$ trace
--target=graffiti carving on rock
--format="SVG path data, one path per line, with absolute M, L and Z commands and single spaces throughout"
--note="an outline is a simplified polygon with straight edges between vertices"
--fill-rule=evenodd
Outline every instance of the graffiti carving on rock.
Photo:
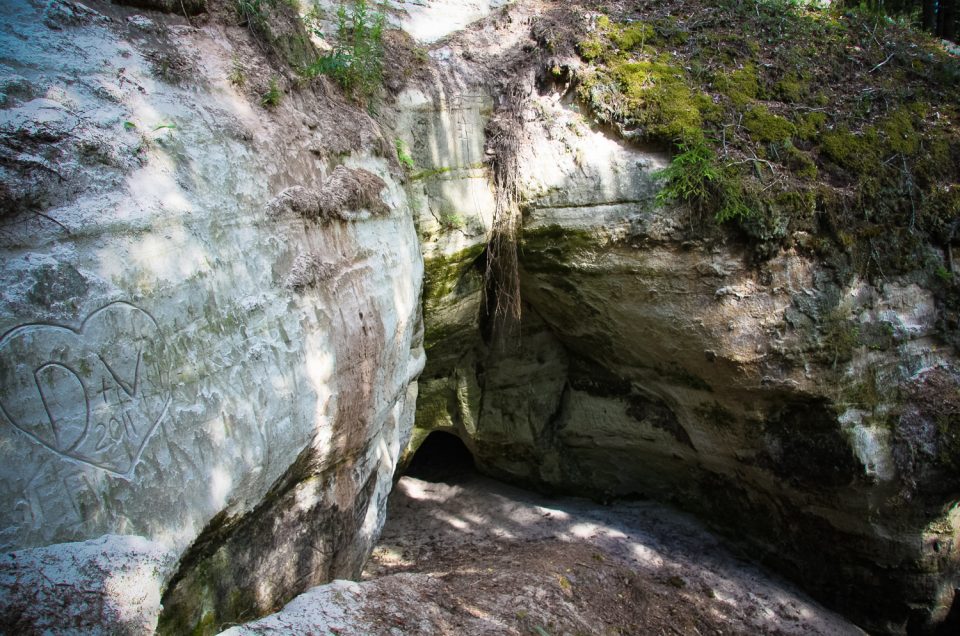
M 130 479 L 147 443 L 167 412 L 170 402 L 169 379 L 162 335 L 154 318 L 141 309 L 125 302 L 115 302 L 91 313 L 77 329 L 52 324 L 32 323 L 16 327 L 0 338 L 0 408 L 9 423 L 30 439 L 63 458 L 92 466 L 122 478 Z

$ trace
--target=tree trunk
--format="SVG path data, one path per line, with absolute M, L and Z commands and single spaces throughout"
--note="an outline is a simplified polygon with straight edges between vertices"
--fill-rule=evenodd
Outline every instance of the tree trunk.
M 957 0 L 940 0 L 940 9 L 939 13 L 941 21 L 940 24 L 941 28 L 939 34 L 942 38 L 955 41 L 957 34 L 957 19 L 956 10 Z
M 922 25 L 923 29 L 932 32 L 936 32 L 937 22 L 936 0 L 922 0 Z
M 939 0 L 937 10 L 937 22 L 935 32 L 936 35 L 940 37 L 944 37 L 944 33 L 946 29 L 946 17 L 952 12 L 949 5 L 952 4 L 952 0 Z

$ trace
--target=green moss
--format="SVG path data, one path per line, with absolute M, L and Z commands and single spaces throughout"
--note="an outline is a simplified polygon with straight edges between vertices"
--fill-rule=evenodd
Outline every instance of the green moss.
M 425 179 L 444 174 L 457 170 L 457 167 L 442 166 L 435 168 L 421 171 L 414 174 L 410 177 L 413 181 Z
M 823 361 L 833 365 L 850 360 L 854 351 L 860 345 L 859 334 L 859 328 L 854 322 L 850 320 L 846 312 L 839 308 L 836 308 L 824 316 L 821 325 L 821 345 L 820 349 Z
M 404 140 L 397 138 L 395 140 L 395 147 L 399 163 L 408 171 L 412 171 L 415 167 L 415 163 L 409 151 L 409 148 Z
M 773 114 L 764 106 L 756 106 L 747 111 L 744 117 L 743 124 L 754 140 L 761 142 L 781 142 L 789 139 L 796 134 L 796 128 L 791 122 L 784 118 Z
M 435 256 L 424 260 L 424 287 L 423 296 L 425 304 L 432 304 L 451 293 L 464 276 L 470 272 L 476 260 L 485 249 L 485 244 L 481 243 L 472 246 L 448 256 Z
M 915 160 L 914 169 L 918 179 L 925 181 L 934 181 L 947 176 L 954 163 L 952 157 L 951 146 L 947 139 L 938 135 L 939 131 L 925 135 L 922 142 L 923 152 Z M 955 155 L 960 157 L 960 144 L 958 144 Z
M 646 129 L 647 136 L 669 142 L 680 140 L 692 140 L 703 136 L 702 127 L 703 123 L 694 93 L 686 81 L 685 70 L 669 61 L 669 57 L 656 60 L 644 60 L 611 65 L 611 73 L 625 96 L 633 119 Z
M 815 163 L 809 154 L 798 149 L 791 143 L 788 142 L 783 145 L 780 152 L 783 163 L 798 177 L 804 180 L 811 181 L 817 178 L 818 174 L 818 169 Z
M 215 613 L 213 611 L 204 613 L 199 623 L 195 626 L 191 632 L 191 636 L 204 636 L 215 633 L 217 632 L 216 619 Z
M 715 89 L 722 94 L 726 95 L 736 106 L 743 106 L 758 97 L 759 91 L 759 81 L 756 67 L 750 63 L 731 73 L 715 76 L 713 84 Z
M 588 231 L 566 228 L 560 225 L 551 225 L 532 229 L 524 229 L 520 244 L 523 253 L 553 253 L 561 256 L 570 254 L 580 251 L 590 251 L 595 250 L 600 246 L 600 242 L 596 236 Z
M 913 125 L 914 114 L 907 108 L 902 107 L 896 110 L 885 118 L 880 127 L 886 138 L 886 145 L 891 151 L 909 156 L 915 155 L 920 147 L 920 137 Z
M 425 319 L 424 348 L 428 353 L 440 346 L 448 343 L 454 339 L 468 338 L 475 333 L 476 325 L 472 324 L 450 323 L 443 323 L 431 318 Z
M 881 144 L 875 129 L 869 127 L 860 135 L 854 134 L 844 127 L 839 127 L 833 131 L 825 133 L 821 136 L 821 147 L 824 154 L 839 165 L 861 175 L 876 171 L 880 163 Z
M 814 216 L 816 208 L 816 197 L 815 192 L 808 190 L 788 190 L 775 195 L 772 202 L 772 206 L 776 208 L 779 215 L 795 220 L 810 219 Z
M 700 112 L 703 123 L 717 126 L 723 124 L 724 114 L 723 108 L 719 104 L 715 103 L 711 96 L 705 93 L 696 93 L 694 97 L 696 107 Z
M 870 412 L 874 411 L 884 400 L 877 381 L 877 369 L 872 366 L 858 374 L 859 381 L 841 383 L 840 400 L 845 406 L 851 407 Z
M 783 101 L 789 103 L 800 103 L 805 99 L 809 92 L 809 83 L 796 76 L 792 76 L 783 79 L 775 84 L 774 89 L 775 94 Z
M 611 25 L 608 30 L 608 36 L 613 44 L 622 51 L 629 51 L 635 48 L 642 48 L 644 44 L 649 42 L 653 39 L 654 33 L 652 27 L 640 22 L 634 22 L 621 25 Z
M 796 121 L 796 134 L 797 138 L 808 141 L 816 139 L 825 126 L 827 119 L 826 115 L 822 112 L 812 111 L 814 112 L 805 113 L 799 116 Z
M 694 9 L 672 4 L 669 12 L 638 6 L 630 10 L 630 23 L 602 17 L 580 48 L 592 64 L 579 76 L 582 95 L 598 121 L 611 124 L 626 138 L 665 144 L 682 155 L 697 140 L 734 170 L 720 169 L 721 160 L 708 162 L 690 197 L 675 196 L 720 221 L 733 221 L 754 252 L 775 253 L 776 243 L 800 229 L 812 234 L 821 256 L 842 254 L 848 269 L 869 277 L 915 268 L 925 243 L 944 243 L 957 213 L 957 180 L 960 150 L 955 122 L 959 118 L 957 84 L 936 79 L 950 60 L 915 43 L 902 29 L 883 33 L 884 45 L 911 51 L 867 72 L 849 55 L 852 45 L 865 51 L 875 46 L 873 24 L 864 24 L 854 17 L 780 6 L 775 10 L 762 3 L 751 10 L 736 9 L 736 26 L 701 25 Z M 811 212 L 815 207 L 829 223 L 821 225 Z M 889 235 L 888 249 L 877 249 L 877 241 Z M 558 254 L 553 266 L 571 265 Z M 813 206 L 808 192 L 817 191 L 818 203 Z
M 579 94 L 592 106 L 594 111 L 609 119 L 622 120 L 639 129 L 647 139 L 671 144 L 679 140 L 692 140 L 703 137 L 701 107 L 713 107 L 710 98 L 692 89 L 686 70 L 667 55 L 658 55 L 648 43 L 657 39 L 652 27 L 641 22 L 615 23 L 605 16 L 598 18 L 596 31 L 577 45 L 578 51 L 586 60 L 597 64 L 597 68 L 582 74 Z
M 596 61 L 606 52 L 607 48 L 603 40 L 596 36 L 592 36 L 581 41 L 577 45 L 577 49 L 580 55 L 588 62 Z
M 447 427 L 453 424 L 451 413 L 455 412 L 455 392 L 451 382 L 445 378 L 428 381 L 420 381 L 420 391 L 417 398 L 416 409 L 416 421 L 415 436 L 418 431 L 428 432 L 437 428 Z M 420 442 L 425 438 L 427 434 L 422 434 Z M 411 447 L 415 441 L 411 438 Z
M 672 16 L 665 16 L 654 21 L 654 41 L 658 44 L 664 44 L 676 47 L 686 44 L 690 40 L 690 35 L 685 27 L 680 24 L 676 17 Z
M 478 162 L 467 166 L 443 166 L 421 171 L 411 175 L 410 179 L 414 181 L 427 179 L 438 176 L 461 170 L 467 170 L 478 169 L 484 167 L 483 163 Z

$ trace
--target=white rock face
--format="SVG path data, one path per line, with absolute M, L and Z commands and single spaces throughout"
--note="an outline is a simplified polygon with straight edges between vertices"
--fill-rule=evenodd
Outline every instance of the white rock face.
M 396 3 L 404 16 L 400 20 L 400 27 L 418 40 L 429 43 L 437 41 L 450 34 L 462 29 L 471 23 L 510 3 L 510 0 L 409 0 Z
M 23 630 L 23 633 L 63 633 L 68 629 L 88 635 L 153 634 L 160 605 L 161 584 L 175 562 L 175 553 L 154 542 L 135 536 L 107 535 L 94 540 L 17 551 L 0 556 L 0 623 L 6 628 Z
M 219 512 L 235 519 L 252 510 L 306 449 L 311 470 L 293 476 L 322 478 L 299 507 L 335 507 L 355 521 L 335 545 L 362 554 L 378 533 L 397 455 L 409 436 L 423 355 L 418 330 L 422 262 L 407 199 L 385 160 L 364 153 L 381 137 L 367 115 L 310 95 L 286 94 L 278 107 L 267 111 L 258 101 L 271 75 L 245 31 L 188 27 L 182 18 L 154 14 L 142 20 L 111 4 L 55 2 L 46 11 L 35 3 L 4 3 L 0 10 L 1 84 L 0 143 L 5 201 L 0 226 L 0 548 L 7 550 L 94 538 L 106 533 L 138 534 L 179 555 Z M 358 209 L 333 220 L 313 220 L 291 212 L 273 218 L 265 212 L 270 200 L 289 186 L 319 189 L 336 166 L 329 155 L 351 168 L 363 168 L 383 181 L 380 211 Z M 320 264 L 313 279 L 290 285 L 291 269 L 307 261 Z M 240 66 L 246 69 L 246 94 L 227 78 Z
M 415 39 L 425 44 L 434 43 L 464 28 L 512 2 L 512 0 L 397 0 L 389 3 L 386 18 L 390 26 L 404 30 Z M 330 48 L 330 42 L 320 35 L 337 33 L 337 12 L 342 4 L 351 5 L 337 0 L 296 0 L 299 12 L 318 24 L 320 33 L 311 34 L 311 39 L 322 49 Z M 367 5 L 379 11 L 379 4 L 371 1 Z

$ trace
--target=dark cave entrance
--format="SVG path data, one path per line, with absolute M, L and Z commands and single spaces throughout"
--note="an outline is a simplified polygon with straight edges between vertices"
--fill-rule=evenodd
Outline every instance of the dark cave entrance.
M 449 482 L 468 478 L 476 473 L 473 457 L 470 451 L 459 437 L 453 434 L 441 431 L 434 431 L 429 434 L 415 453 L 406 470 L 405 475 L 432 482 Z

